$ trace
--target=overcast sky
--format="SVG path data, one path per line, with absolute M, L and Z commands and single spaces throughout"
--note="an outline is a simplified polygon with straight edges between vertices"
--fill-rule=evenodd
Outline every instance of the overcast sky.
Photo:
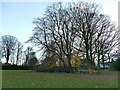
M 19 2 L 21 1 L 25 1 L 23 0 L 2 0 L 2 2 L 0 4 L 0 8 L 2 8 L 2 25 L 2 29 L 0 29 L 0 36 L 7 35 L 12 35 L 18 38 L 19 41 L 23 43 L 24 42 L 27 40 L 28 40 L 32 33 L 33 28 L 36 27 L 32 23 L 34 19 L 34 18 L 41 17 L 42 17 L 47 6 L 53 3 L 54 2 L 46 2 L 48 1 L 52 1 L 50 0 L 44 0 L 45 2 L 38 0 L 28 0 L 25 2 Z M 92 2 L 96 2 L 96 3 L 101 5 L 102 6 L 101 11 L 101 12 L 110 16 L 111 21 L 117 25 L 118 19 L 118 1 L 120 0 L 84 0 L 82 1 Z M 73 1 L 81 1 L 79 0 L 72 0 Z M 66 1 L 72 1 L 70 0 L 68 0 Z M 53 1 L 55 1 L 53 0 L 51 0 Z M 65 0 L 63 0 L 65 1 L 67 0 Z M 55 0 L 56 1 L 58 0 Z M 2 7 L 1 6 L 2 4 Z

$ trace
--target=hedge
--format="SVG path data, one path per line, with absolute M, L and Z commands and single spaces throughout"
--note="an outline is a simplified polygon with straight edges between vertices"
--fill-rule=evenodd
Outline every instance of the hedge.
M 53 68 L 45 67 L 38 67 L 33 70 L 36 70 L 38 72 L 63 72 L 70 73 L 74 72 L 74 68 L 70 67 L 72 68 L 67 67 L 63 68 L 65 67 L 51 67 Z
M 23 66 L 14 65 L 2 65 L 2 70 L 28 70 L 30 69 L 26 66 L 24 66 L 22 65 Z

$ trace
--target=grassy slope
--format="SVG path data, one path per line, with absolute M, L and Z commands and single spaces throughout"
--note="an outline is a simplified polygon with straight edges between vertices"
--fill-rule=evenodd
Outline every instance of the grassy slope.
M 117 72 L 114 72 L 106 71 L 100 75 L 93 75 L 75 74 L 59 73 L 60 74 L 56 73 L 45 73 L 29 71 L 17 71 L 13 70 L 13 71 L 8 70 L 4 70 L 3 72 L 3 76 L 2 81 L 3 88 L 117 88 L 118 86 L 118 76 Z

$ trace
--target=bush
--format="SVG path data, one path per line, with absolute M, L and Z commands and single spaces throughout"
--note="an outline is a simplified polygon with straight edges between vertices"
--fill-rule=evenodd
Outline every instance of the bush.
M 88 70 L 79 70 L 78 72 L 82 74 L 88 74 L 89 73 Z
M 101 74 L 101 72 L 102 71 L 98 70 L 97 69 L 96 74 L 100 75 L 98 74 Z
M 119 58 L 116 60 L 111 62 L 110 67 L 111 70 L 120 71 L 120 58 Z

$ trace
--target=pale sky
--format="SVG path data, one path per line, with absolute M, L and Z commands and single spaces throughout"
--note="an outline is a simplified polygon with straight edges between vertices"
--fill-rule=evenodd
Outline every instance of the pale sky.
M 4 35 L 12 35 L 18 38 L 19 41 L 23 43 L 25 46 L 25 47 L 29 45 L 24 44 L 25 41 L 27 41 L 32 34 L 32 30 L 34 29 L 35 25 L 33 24 L 32 23 L 34 19 L 34 18 L 41 17 L 43 16 L 44 12 L 45 11 L 47 6 L 53 4 L 51 3 L 61 1 L 65 2 L 76 1 L 81 1 L 81 0 L 1 0 L 0 3 L 0 33 L 0 37 Z M 83 0 L 82 1 L 91 2 L 95 2 L 101 6 L 103 7 L 100 9 L 103 14 L 108 14 L 106 15 L 110 16 L 110 20 L 117 25 L 118 23 L 118 4 L 119 0 Z M 37 58 L 39 55 L 40 54 L 37 54 Z M 3 61 L 5 61 L 4 59 Z
M 5 0 L 1 0 L 0 4 L 0 8 L 2 11 L 2 15 L 0 19 L 2 18 L 2 22 L 0 22 L 0 23 L 2 27 L 0 30 L 0 36 L 7 35 L 12 35 L 18 38 L 19 41 L 23 43 L 29 39 L 29 38 L 32 34 L 32 30 L 34 29 L 35 25 L 33 24 L 32 23 L 34 19 L 34 18 L 41 17 L 42 17 L 47 6 L 52 4 L 53 2 L 54 1 L 64 1 L 68 2 L 73 1 L 82 1 L 80 0 Z M 100 9 L 102 13 L 107 14 L 109 17 L 110 15 L 110 20 L 117 25 L 118 19 L 118 1 L 120 0 L 82 0 L 83 1 L 91 2 L 95 2 L 101 6 L 103 7 Z M 27 2 L 22 2 L 25 1 Z M 49 1 L 53 1 L 51 2 Z

